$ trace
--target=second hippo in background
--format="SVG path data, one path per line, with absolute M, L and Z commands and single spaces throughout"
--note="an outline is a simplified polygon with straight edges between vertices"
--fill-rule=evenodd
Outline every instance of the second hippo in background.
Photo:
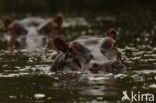
M 4 25 L 8 32 L 5 35 L 6 40 L 8 45 L 7 44 L 7 49 L 11 51 L 14 50 L 20 50 L 24 49 L 28 50 L 32 50 L 45 48 L 54 49 L 53 42 L 53 41 L 55 38 L 60 36 L 59 33 L 59 29 L 61 26 L 63 22 L 63 18 L 62 15 L 58 14 L 52 19 L 54 20 L 47 20 L 42 18 L 36 17 L 31 17 L 23 19 L 24 20 L 13 21 L 9 18 L 8 17 L 4 19 Z
M 121 59 L 121 56 L 115 44 L 116 44 L 117 33 L 112 27 L 109 31 L 108 36 L 104 37 L 100 37 L 84 36 L 77 39 L 69 43 L 65 43 L 61 38 L 56 38 L 54 41 L 54 45 L 61 53 L 57 56 L 52 65 L 51 70 L 52 71 L 73 70 L 71 71 L 89 71 L 96 72 L 101 71 L 115 73 L 121 72 L 123 70 L 124 66 Z

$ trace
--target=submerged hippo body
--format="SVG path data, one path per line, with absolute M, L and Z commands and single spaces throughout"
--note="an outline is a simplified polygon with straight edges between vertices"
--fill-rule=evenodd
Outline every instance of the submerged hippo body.
M 51 71 L 59 71 L 68 69 L 73 70 L 81 71 L 88 70 L 95 72 L 99 71 L 112 72 L 118 72 L 122 70 L 123 66 L 121 59 L 120 53 L 119 52 L 115 46 L 115 42 L 117 35 L 115 30 L 114 29 L 110 29 L 109 34 L 109 36 L 105 37 L 95 37 L 87 36 L 81 37 L 67 44 L 60 38 L 56 38 L 54 41 L 54 44 L 56 48 L 60 51 L 62 51 L 63 52 L 59 54 L 54 61 L 51 68 Z
M 59 14 L 52 20 L 47 20 L 42 18 L 36 17 L 32 17 L 26 18 L 22 20 L 16 21 L 11 21 L 11 19 L 7 18 L 4 21 L 4 25 L 8 32 L 5 36 L 6 38 L 7 44 L 8 44 L 7 48 L 10 50 L 18 49 L 19 50 L 24 49 L 31 50 L 45 48 L 54 48 L 53 44 L 53 40 L 57 37 L 59 36 L 58 30 L 61 26 L 63 21 L 63 17 Z

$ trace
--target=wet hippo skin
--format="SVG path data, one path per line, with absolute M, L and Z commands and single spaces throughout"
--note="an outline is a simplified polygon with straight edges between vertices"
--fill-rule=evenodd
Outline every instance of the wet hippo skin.
M 13 50 L 18 50 L 25 49 L 30 50 L 46 48 L 52 49 L 54 48 L 53 43 L 53 41 L 55 38 L 60 36 L 58 32 L 62 24 L 63 20 L 63 18 L 61 14 L 57 14 L 53 19 L 54 20 L 47 20 L 42 18 L 36 17 L 32 17 L 26 18 L 22 20 L 13 21 L 8 17 L 7 17 L 3 20 L 4 26 L 7 31 L 6 35 L 5 33 L 5 38 L 8 45 L 7 44 L 7 49 L 12 51 Z
M 122 63 L 121 56 L 118 50 L 115 45 L 117 36 L 117 31 L 116 33 L 115 29 L 111 28 L 108 33 L 108 36 L 104 37 L 95 37 L 87 36 L 79 37 L 79 38 L 75 40 L 70 42 L 71 43 L 66 43 L 59 37 L 54 39 L 54 45 L 57 49 L 58 50 L 62 52 L 56 57 L 51 67 L 51 71 L 60 71 L 64 70 L 81 71 L 89 71 L 96 72 L 100 71 L 109 72 L 114 72 L 112 73 L 123 71 L 121 70 L 125 67 L 124 66 Z

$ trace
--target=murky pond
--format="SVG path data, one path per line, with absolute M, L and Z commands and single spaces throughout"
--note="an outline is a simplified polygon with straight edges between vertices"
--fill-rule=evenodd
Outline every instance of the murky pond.
M 0 26 L 0 50 L 0 103 L 66 103 L 120 103 L 122 99 L 123 95 L 123 91 L 127 91 L 127 96 L 133 91 L 137 94 L 149 93 L 156 95 L 156 22 L 155 18 L 156 18 L 155 8 L 152 3 L 148 3 L 148 5 L 144 4 L 142 6 L 127 4 L 127 9 L 122 5 L 115 10 L 95 10 L 91 11 L 87 10 L 80 12 L 81 11 L 73 12 L 69 13 L 69 12 L 62 11 L 64 18 L 63 26 L 60 32 L 66 41 L 70 41 L 80 36 L 88 35 L 99 36 L 106 36 L 107 32 L 110 27 L 114 27 L 118 31 L 119 37 L 117 41 L 117 45 L 122 55 L 122 58 L 127 69 L 121 73 L 117 74 L 109 73 L 101 73 L 95 74 L 88 72 L 61 72 L 55 73 L 49 71 L 51 65 L 58 52 L 54 50 L 41 50 L 29 51 L 25 50 L 21 51 L 16 51 L 12 52 L 5 49 L 4 36 L 6 32 L 1 21 Z M 20 15 L 16 12 L 11 14 L 9 13 L 2 14 L 1 19 L 7 15 L 16 19 L 24 18 L 25 14 L 18 11 Z M 51 13 L 43 15 L 38 12 L 37 16 L 51 18 Z M 28 16 L 34 16 L 33 11 L 28 13 Z M 155 103 L 156 101 L 151 103 Z

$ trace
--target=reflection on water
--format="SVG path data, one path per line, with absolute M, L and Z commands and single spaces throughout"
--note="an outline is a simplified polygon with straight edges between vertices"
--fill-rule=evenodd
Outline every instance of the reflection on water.
M 105 74 L 101 73 L 97 74 L 93 74 L 89 72 L 84 73 L 78 72 L 71 72 L 55 73 L 49 71 L 50 65 L 57 53 L 55 51 L 39 52 L 40 51 L 29 52 L 25 51 L 12 53 L 10 52 L 6 52 L 2 51 L 0 57 L 1 63 L 1 67 L 0 80 L 1 85 L 0 88 L 1 91 L 0 96 L 4 98 L 0 101 L 10 101 L 8 100 L 21 101 L 38 102 L 40 101 L 41 103 L 53 101 L 66 103 L 71 102 L 79 102 L 77 101 L 86 102 L 92 102 L 92 103 L 96 102 L 103 103 L 104 101 L 107 103 L 114 103 L 119 102 L 122 96 L 122 91 L 126 90 L 129 91 L 140 91 L 153 93 L 153 89 L 156 89 L 155 83 L 156 85 L 155 79 L 156 81 L 155 60 L 156 60 L 155 56 L 155 49 L 142 51 L 136 48 L 127 46 L 125 48 L 119 49 L 122 53 L 124 61 L 128 69 L 122 73 L 114 75 L 113 73 Z M 147 60 L 145 57 L 148 57 L 148 62 Z M 29 90 L 29 92 L 26 91 Z
M 83 72 L 68 72 L 58 73 L 50 72 L 49 69 L 54 59 L 58 53 L 53 50 L 42 50 L 28 51 L 26 50 L 11 52 L 4 50 L 5 46 L 3 35 L 6 31 L 2 28 L 2 23 L 0 23 L 0 36 L 1 34 L 0 43 L 0 49 L 1 47 L 0 56 L 0 102 L 5 103 L 21 103 L 25 102 L 30 103 L 52 103 L 50 102 L 59 103 L 114 103 L 120 103 L 123 95 L 122 92 L 125 91 L 129 92 L 132 91 L 140 91 L 144 93 L 151 93 L 156 95 L 156 47 L 155 42 L 156 34 L 156 27 L 155 14 L 154 9 L 151 4 L 149 9 L 147 5 L 146 8 L 138 9 L 139 7 L 130 8 L 126 9 L 122 7 L 123 5 L 115 11 L 113 10 L 108 11 L 104 12 L 101 10 L 94 12 L 89 11 L 73 13 L 69 14 L 67 13 L 63 13 L 64 17 L 64 23 L 62 28 L 60 32 L 63 36 L 64 40 L 70 41 L 80 36 L 86 35 L 101 36 L 107 36 L 107 31 L 111 26 L 117 29 L 119 36 L 116 44 L 122 54 L 122 58 L 126 66 L 126 70 L 119 74 L 111 74 L 113 73 L 105 74 L 101 73 L 97 74 L 93 74 L 89 72 L 81 73 Z M 13 17 L 21 18 L 25 15 L 21 13 L 22 17 L 15 15 Z M 45 16 L 51 17 L 50 13 Z

